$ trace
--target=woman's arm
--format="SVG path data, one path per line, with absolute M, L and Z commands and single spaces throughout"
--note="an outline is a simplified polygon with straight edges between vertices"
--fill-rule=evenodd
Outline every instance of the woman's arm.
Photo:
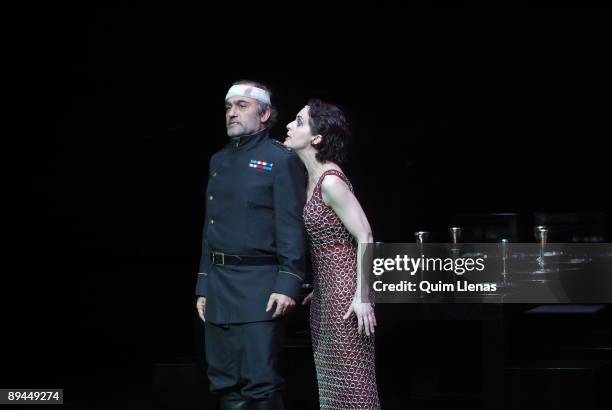
M 346 228 L 356 240 L 359 243 L 372 243 L 372 235 L 370 226 L 366 216 L 357 199 L 343 180 L 335 175 L 327 175 L 324 179 L 321 185 L 322 198 L 325 204 L 332 208 Z
M 323 201 L 327 206 L 331 207 L 349 232 L 355 239 L 358 243 L 357 266 L 357 286 L 354 301 L 344 317 L 346 319 L 350 316 L 351 312 L 355 312 L 358 320 L 358 327 L 359 333 L 365 328 L 366 334 L 374 333 L 374 328 L 376 325 L 376 321 L 373 310 L 370 303 L 361 303 L 361 262 L 363 250 L 362 244 L 372 243 L 372 235 L 370 226 L 366 216 L 360 204 L 345 182 L 339 177 L 333 175 L 329 175 L 324 178 L 321 187 L 322 197 Z

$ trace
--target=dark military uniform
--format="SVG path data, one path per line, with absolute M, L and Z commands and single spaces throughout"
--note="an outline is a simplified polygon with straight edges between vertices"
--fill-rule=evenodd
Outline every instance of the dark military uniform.
M 305 251 L 305 235 L 302 216 L 305 199 L 305 168 L 294 152 L 268 136 L 268 130 L 233 141 L 211 157 L 207 193 L 202 255 L 195 294 L 206 297 L 206 351 L 211 390 L 219 392 L 240 391 L 242 396 L 252 399 L 266 399 L 284 384 L 275 368 L 280 344 L 280 330 L 278 320 L 271 320 L 276 306 L 269 312 L 265 312 L 270 293 L 279 293 L 297 300 L 304 277 Z

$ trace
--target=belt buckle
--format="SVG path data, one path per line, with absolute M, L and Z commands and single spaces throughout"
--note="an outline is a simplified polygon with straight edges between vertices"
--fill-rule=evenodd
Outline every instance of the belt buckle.
M 213 264 L 220 265 L 224 265 L 224 253 L 222 252 L 213 251 L 212 254 L 212 260 Z M 217 263 L 217 261 L 216 256 L 219 255 L 221 256 L 221 263 Z

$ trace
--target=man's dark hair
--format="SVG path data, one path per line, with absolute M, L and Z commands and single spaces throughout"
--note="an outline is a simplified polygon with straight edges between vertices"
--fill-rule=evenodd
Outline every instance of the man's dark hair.
M 277 121 L 278 117 L 278 113 L 275 107 L 271 104 L 267 104 L 260 101 L 256 100 L 258 107 L 258 111 L 259 115 L 263 115 L 269 107 L 271 113 L 269 119 L 266 121 L 265 126 L 268 130 L 269 129 L 273 128 Z M 272 100 L 272 93 L 270 89 L 265 85 L 261 83 L 255 81 L 249 80 L 240 80 L 233 83 L 232 85 L 247 85 L 263 89 L 263 90 L 267 91 L 270 96 L 270 100 Z
M 314 145 L 316 151 L 316 159 L 324 163 L 330 161 L 338 164 L 342 164 L 347 160 L 348 146 L 351 136 L 349 123 L 341 109 L 330 103 L 317 99 L 310 99 L 307 104 L 309 108 L 309 123 L 312 135 L 320 134 L 322 137 L 320 143 Z

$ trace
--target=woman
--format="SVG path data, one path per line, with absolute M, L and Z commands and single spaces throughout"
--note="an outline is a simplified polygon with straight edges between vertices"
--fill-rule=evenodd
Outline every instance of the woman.
M 353 194 L 351 185 L 339 166 L 345 158 L 347 141 L 350 136 L 346 119 L 341 110 L 335 106 L 313 98 L 298 114 L 295 120 L 287 125 L 288 132 L 284 144 L 294 150 L 304 163 L 308 173 L 307 200 L 303 214 L 311 249 L 314 278 L 314 291 L 304 300 L 303 304 L 311 301 L 310 316 L 313 350 L 317 375 L 321 409 L 380 409 L 376 383 L 374 355 L 374 334 L 376 321 L 372 305 L 361 301 L 358 285 L 357 244 L 372 242 L 371 229 L 362 208 Z

